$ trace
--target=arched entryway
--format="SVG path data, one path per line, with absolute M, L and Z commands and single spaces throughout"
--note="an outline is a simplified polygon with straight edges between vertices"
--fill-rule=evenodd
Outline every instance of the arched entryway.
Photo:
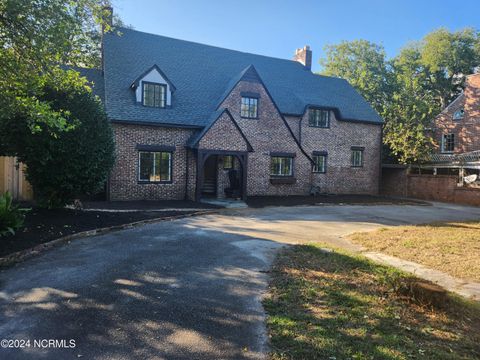
M 197 155 L 196 187 L 195 200 L 199 202 L 202 197 L 212 197 L 221 198 L 230 197 L 246 199 L 247 169 L 248 152 L 225 151 L 217 150 L 203 150 L 199 149 Z M 222 169 L 223 164 L 230 156 L 233 162 L 239 166 L 231 169 Z

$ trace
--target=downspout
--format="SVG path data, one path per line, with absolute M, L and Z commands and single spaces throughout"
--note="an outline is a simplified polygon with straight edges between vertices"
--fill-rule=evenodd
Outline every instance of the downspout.
M 189 151 L 187 147 L 185 147 L 186 149 L 186 156 L 185 154 L 186 162 L 186 172 L 185 189 L 184 200 L 188 200 L 188 192 L 189 174 Z
M 383 167 L 382 169 L 383 155 L 384 154 L 383 147 L 383 125 L 381 125 L 380 138 L 380 151 L 379 168 L 379 172 L 377 190 L 379 196 L 381 194 L 382 182 L 382 175 Z

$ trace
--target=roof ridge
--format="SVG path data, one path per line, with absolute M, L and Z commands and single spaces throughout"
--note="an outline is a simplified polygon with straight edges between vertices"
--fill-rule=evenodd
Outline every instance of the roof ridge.
M 117 27 L 116 29 L 126 30 L 131 32 L 135 32 L 148 35 L 154 37 L 158 37 L 172 40 L 179 41 L 186 43 L 197 45 L 218 49 L 232 52 L 250 55 L 256 56 L 263 57 L 275 60 L 279 60 L 291 63 L 297 64 L 303 67 L 303 65 L 295 60 L 277 57 L 266 55 L 256 53 L 237 50 L 214 45 L 207 44 L 193 41 L 181 39 L 163 35 L 156 34 L 144 31 L 137 30 L 124 27 Z M 324 77 L 334 78 L 326 75 L 315 74 Z

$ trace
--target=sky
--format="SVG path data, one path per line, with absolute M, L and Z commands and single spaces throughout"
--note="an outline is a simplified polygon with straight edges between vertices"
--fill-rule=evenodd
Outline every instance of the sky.
M 443 27 L 453 31 L 468 27 L 480 28 L 480 13 L 479 0 L 448 1 L 444 0 L 365 0 L 361 1 L 347 0 L 255 0 L 113 0 L 114 12 L 120 16 L 125 23 L 133 26 L 136 30 L 247 52 L 288 59 L 293 57 L 295 49 L 309 44 L 313 52 L 313 71 L 320 71 L 319 59 L 324 55 L 324 45 L 339 43 L 344 40 L 364 39 L 384 46 L 388 57 L 394 57 L 401 48 L 410 42 L 418 40 L 431 31 Z

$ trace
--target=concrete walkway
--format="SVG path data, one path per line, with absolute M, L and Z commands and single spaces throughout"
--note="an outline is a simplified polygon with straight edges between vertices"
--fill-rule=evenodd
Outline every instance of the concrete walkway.
M 356 251 L 363 250 L 348 242 L 343 236 L 355 231 L 374 229 L 387 225 L 430 222 L 440 220 L 480 219 L 480 208 L 435 204 L 431 206 L 319 206 L 254 209 L 230 209 L 222 213 L 175 220 L 78 240 L 0 272 L 0 339 L 31 340 L 32 346 L 22 348 L 0 348 L 0 359 L 170 359 L 264 359 L 268 348 L 261 300 L 268 284 L 267 271 L 277 250 L 285 244 L 324 242 Z M 33 347 L 33 340 L 54 339 L 76 342 L 74 347 Z

